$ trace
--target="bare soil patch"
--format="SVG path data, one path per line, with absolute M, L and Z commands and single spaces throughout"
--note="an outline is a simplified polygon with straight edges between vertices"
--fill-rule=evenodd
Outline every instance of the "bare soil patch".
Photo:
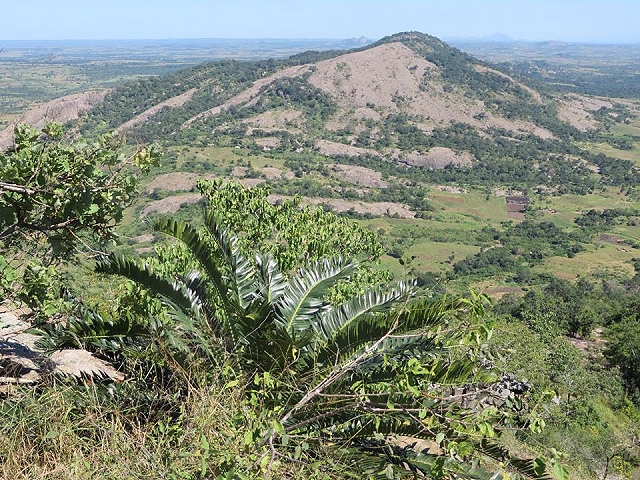
M 292 133 L 299 131 L 297 121 L 303 113 L 297 110 L 270 110 L 245 120 L 244 119 L 243 123 L 266 132 L 277 131 L 288 131 Z
M 509 196 L 506 196 L 506 206 L 509 218 L 520 220 L 525 220 L 525 213 L 526 208 L 530 201 L 529 196 L 517 195 L 513 195 Z
M 157 176 L 146 185 L 146 190 L 150 193 L 157 191 L 178 191 L 191 190 L 196 187 L 197 180 L 207 178 L 212 178 L 212 176 L 205 176 L 198 174 L 186 172 L 174 172 L 172 173 L 162 174 Z
M 444 147 L 433 147 L 426 153 L 412 152 L 408 154 L 400 154 L 398 151 L 398 162 L 411 166 L 427 167 L 433 169 L 441 169 L 448 165 L 471 166 L 473 158 L 468 152 L 454 152 L 452 149 Z
M 264 137 L 260 138 L 257 138 L 254 140 L 257 145 L 262 146 L 265 150 L 278 147 L 281 143 L 281 139 L 277 137 Z
M 575 94 L 570 94 L 557 101 L 558 109 L 558 116 L 561 120 L 570 124 L 581 131 L 593 130 L 599 128 L 599 122 L 594 118 L 593 113 L 603 107 L 611 108 L 613 106 L 611 102 Z
M 380 157 L 381 155 L 377 150 L 370 149 L 353 146 L 321 139 L 316 142 L 316 149 L 325 156 L 338 156 L 343 155 L 353 157 L 358 157 L 362 155 L 370 155 Z
M 268 180 L 276 180 L 284 178 L 291 179 L 295 176 L 293 172 L 289 170 L 284 171 L 278 168 L 274 167 L 264 167 L 260 170 Z
M 148 242 L 152 241 L 154 239 L 154 235 L 150 233 L 148 234 L 144 234 L 133 237 L 133 241 L 134 240 L 139 243 Z
M 625 239 L 621 237 L 615 235 L 603 233 L 599 235 L 599 240 L 601 241 L 618 245 L 624 244 Z
M 382 180 L 382 174 L 374 170 L 364 167 L 351 165 L 335 164 L 330 167 L 331 175 L 341 180 L 358 185 L 369 187 L 382 188 L 389 188 L 389 182 Z
M 499 287 L 494 287 L 486 289 L 483 292 L 492 298 L 498 300 L 504 296 L 504 295 L 516 293 L 523 293 L 523 289 L 520 287 L 513 287 L 501 286 Z
M 408 205 L 390 202 L 375 202 L 369 203 L 358 201 L 350 201 L 339 199 L 314 198 L 310 197 L 301 197 L 301 203 L 307 205 L 328 205 L 333 211 L 342 212 L 353 211 L 360 214 L 369 214 L 377 216 L 392 216 L 402 218 L 414 218 L 414 213 Z M 275 202 L 290 199 L 291 197 L 276 194 L 268 196 L 270 201 Z
M 65 123 L 78 118 L 82 114 L 90 110 L 102 101 L 110 90 L 106 89 L 104 90 L 80 93 L 65 96 L 32 108 L 23 114 L 14 119 L 15 121 L 0 131 L 0 149 L 5 149 L 13 144 L 14 138 L 13 131 L 16 123 L 24 123 L 29 124 L 39 129 L 43 128 L 46 123 L 51 122 Z
M 157 213 L 161 214 L 174 213 L 183 205 L 196 203 L 203 197 L 198 193 L 191 193 L 188 194 L 172 196 L 152 202 L 142 209 L 140 213 L 140 218 L 144 218 L 151 213 Z
M 351 53 L 316 63 L 316 68 L 309 78 L 310 83 L 328 93 L 342 106 L 365 107 L 371 105 L 397 111 L 400 98 L 413 97 L 419 93 L 419 85 L 426 71 L 437 70 L 437 66 L 416 54 L 408 47 L 400 43 L 390 43 L 363 51 Z
M 237 180 L 240 183 L 246 187 L 250 188 L 266 183 L 265 179 L 259 178 L 242 178 Z

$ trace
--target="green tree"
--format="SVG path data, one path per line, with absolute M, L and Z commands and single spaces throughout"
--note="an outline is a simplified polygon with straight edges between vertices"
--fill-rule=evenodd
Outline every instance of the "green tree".
M 113 135 L 102 136 L 94 144 L 81 141 L 69 142 L 64 136 L 59 124 L 49 124 L 41 132 L 22 124 L 16 127 L 14 145 L 0 154 L 0 288 L 5 296 L 12 296 L 23 286 L 31 286 L 36 291 L 22 296 L 41 304 L 47 296 L 58 296 L 50 293 L 55 273 L 52 264 L 70 253 L 77 251 L 93 252 L 99 244 L 114 237 L 114 229 L 122 217 L 123 210 L 135 199 L 137 184 L 135 173 L 147 168 L 157 160 L 158 152 L 153 148 L 126 149 L 121 140 Z
M 607 358 L 615 365 L 619 367 L 622 374 L 627 384 L 629 390 L 636 398 L 636 403 L 640 402 L 640 396 L 638 392 L 640 388 L 640 321 L 634 317 L 626 318 L 610 327 L 607 332 L 608 343 L 604 353 Z

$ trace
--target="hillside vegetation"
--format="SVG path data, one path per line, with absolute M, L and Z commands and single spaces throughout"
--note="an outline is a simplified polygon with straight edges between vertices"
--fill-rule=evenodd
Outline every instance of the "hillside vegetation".
M 11 389 L 2 403 L 7 419 L 0 448 L 4 476 L 90 477 L 93 463 L 110 478 L 143 477 L 166 478 L 408 478 L 636 478 L 640 461 L 638 284 L 640 277 L 640 105 L 637 98 L 616 99 L 561 92 L 508 66 L 485 63 L 428 35 L 409 31 L 353 50 L 307 52 L 284 59 L 214 61 L 161 76 L 135 79 L 111 89 L 93 108 L 75 112 L 66 139 L 57 127 L 46 127 L 43 135 L 21 128 L 16 144 L 0 154 L 3 293 L 11 308 L 28 305 L 44 350 L 84 348 L 118 368 L 126 382 L 89 384 L 50 377 L 37 389 Z M 84 170 L 101 186 L 71 197 L 67 184 Z M 59 159 L 35 178 L 41 151 Z M 48 420 L 32 412 L 46 404 Z M 65 223 L 64 215 L 78 215 L 81 222 Z M 89 138 L 88 145 L 72 143 L 70 137 Z M 29 467 L 34 451 L 43 459 Z

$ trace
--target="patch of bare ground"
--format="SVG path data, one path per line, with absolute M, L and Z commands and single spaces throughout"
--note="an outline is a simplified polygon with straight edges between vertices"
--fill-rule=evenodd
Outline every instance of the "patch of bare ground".
M 174 97 L 173 97 L 155 105 L 126 122 L 116 129 L 117 132 L 122 132 L 147 121 L 151 117 L 159 113 L 163 110 L 169 108 L 175 108 L 183 105 L 192 98 L 197 89 L 193 88 L 182 94 Z
M 506 203 L 507 213 L 510 218 L 517 220 L 525 220 L 525 212 L 526 208 L 530 201 L 529 196 L 519 195 L 511 195 L 505 197 Z
M 143 234 L 132 238 L 132 239 L 138 243 L 149 242 L 153 240 L 155 235 L 151 234 Z
M 350 122 L 357 124 L 365 108 L 380 107 L 389 111 L 399 111 L 422 117 L 435 124 L 448 125 L 452 122 L 466 123 L 481 129 L 493 127 L 503 128 L 516 133 L 532 133 L 543 138 L 553 138 L 552 133 L 528 121 L 507 119 L 488 112 L 482 101 L 466 97 L 463 92 L 445 90 L 446 83 L 441 79 L 439 67 L 426 60 L 401 43 L 390 43 L 360 52 L 351 53 L 317 63 L 314 71 L 309 78 L 310 83 L 328 93 L 344 109 L 339 118 L 338 123 Z
M 237 178 L 241 178 L 245 177 L 249 169 L 247 167 L 237 166 L 232 169 L 231 174 L 233 176 Z
M 557 100 L 558 116 L 561 120 L 570 124 L 581 131 L 593 130 L 599 128 L 599 122 L 594 118 L 593 113 L 603 107 L 611 108 L 614 105 L 608 101 L 598 99 L 575 94 L 569 94 Z
M 471 166 L 473 158 L 468 152 L 456 152 L 449 148 L 443 147 L 433 147 L 426 153 L 413 152 L 404 154 L 399 152 L 396 153 L 399 162 L 411 166 L 416 166 L 427 167 L 433 169 L 441 169 L 448 165 Z
M 246 187 L 250 188 L 253 187 L 264 184 L 266 182 L 265 179 L 259 178 L 242 178 L 237 180 L 240 183 Z
M 601 338 L 602 329 L 596 329 L 592 334 L 595 340 L 585 339 L 581 339 L 570 337 L 565 337 L 565 339 L 575 347 L 585 353 L 592 355 L 601 356 L 603 348 L 606 344 L 606 340 Z M 596 333 L 599 330 L 600 330 L 600 334 Z
M 174 172 L 172 173 L 162 174 L 155 177 L 145 187 L 148 192 L 151 193 L 155 191 L 182 191 L 194 189 L 199 179 L 212 178 L 212 176 L 205 176 L 198 174 L 186 172 Z
M 278 147 L 281 143 L 281 139 L 277 137 L 263 137 L 261 138 L 255 138 L 254 140 L 257 145 L 263 147 L 264 150 L 267 150 Z
M 374 202 L 370 203 L 358 201 L 350 201 L 339 199 L 323 198 L 301 197 L 301 203 L 305 205 L 327 205 L 334 211 L 340 213 L 342 212 L 353 211 L 360 214 L 370 214 L 376 216 L 392 216 L 402 218 L 414 218 L 414 212 L 412 212 L 409 206 L 402 204 L 390 202 Z M 269 196 L 269 200 L 273 202 L 288 200 L 292 197 L 281 195 L 273 194 Z
M 157 213 L 161 214 L 174 213 L 183 205 L 197 203 L 203 197 L 198 193 L 191 193 L 188 194 L 172 196 L 152 202 L 142 209 L 140 213 L 140 218 L 144 218 L 151 213 Z
M 289 170 L 284 171 L 278 168 L 274 167 L 264 167 L 259 171 L 269 180 L 276 180 L 284 178 L 291 179 L 295 177 L 294 173 Z
M 189 127 L 193 122 L 217 115 L 231 107 L 254 102 L 259 98 L 262 88 L 278 79 L 285 77 L 294 77 L 301 76 L 310 70 L 310 66 L 294 66 L 282 70 L 270 76 L 261 79 L 254 82 L 252 86 L 218 106 L 214 107 L 191 118 L 182 124 L 181 130 Z
M 30 124 L 36 128 L 41 129 L 48 122 L 53 122 L 64 123 L 76 119 L 82 114 L 90 110 L 98 104 L 103 101 L 109 90 L 104 90 L 80 93 L 65 96 L 32 108 L 23 114 L 17 117 L 14 122 L 3 129 L 0 133 L 0 149 L 5 149 L 13 144 L 14 138 L 13 132 L 15 124 L 20 123 Z
M 331 166 L 330 167 L 331 175 L 341 180 L 358 185 L 369 187 L 382 188 L 389 188 L 389 182 L 382 180 L 382 174 L 374 170 L 360 166 L 336 164 Z
M 321 139 L 316 142 L 315 146 L 318 151 L 324 155 L 329 156 L 337 156 L 344 155 L 352 157 L 358 157 L 362 155 L 370 155 L 380 157 L 381 155 L 377 150 L 370 149 L 353 146 Z
M 303 113 L 297 110 L 270 110 L 242 121 L 253 129 L 259 129 L 266 132 L 279 131 L 287 131 L 291 133 L 295 133 L 299 131 L 297 121 Z
M 520 287 L 513 287 L 501 286 L 499 287 L 494 287 L 486 289 L 483 292 L 493 299 L 498 300 L 502 298 L 503 296 L 508 294 L 523 293 L 523 289 Z
M 317 63 L 316 68 L 309 78 L 309 83 L 328 93 L 342 106 L 365 107 L 369 104 L 395 111 L 399 111 L 400 96 L 405 98 L 419 94 L 419 84 L 427 71 L 437 70 L 437 66 L 416 54 L 408 47 L 400 43 L 390 43 L 359 52 L 350 53 Z
M 611 243 L 618 245 L 624 244 L 625 240 L 624 238 L 615 235 L 603 233 L 599 235 L 599 240 L 604 242 Z
M 441 185 L 435 185 L 434 188 L 439 191 L 457 194 L 465 194 L 467 193 L 467 189 L 457 187 Z

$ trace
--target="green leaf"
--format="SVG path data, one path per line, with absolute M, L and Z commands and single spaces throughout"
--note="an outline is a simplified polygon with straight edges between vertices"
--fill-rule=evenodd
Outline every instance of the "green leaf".
M 552 472 L 554 476 L 557 480 L 569 480 L 569 472 L 567 468 L 563 465 L 556 461 L 553 461 L 551 466 Z

